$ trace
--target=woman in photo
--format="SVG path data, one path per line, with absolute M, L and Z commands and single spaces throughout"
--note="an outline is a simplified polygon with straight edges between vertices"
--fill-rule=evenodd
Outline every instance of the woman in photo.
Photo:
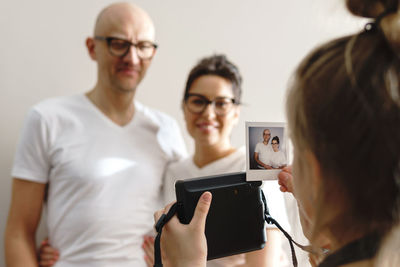
M 274 169 L 282 169 L 287 166 L 287 162 L 285 154 L 280 149 L 279 144 L 280 146 L 280 141 L 278 136 L 274 136 L 271 141 L 272 151 L 270 154 L 270 156 L 269 161 L 270 159 L 269 165 Z

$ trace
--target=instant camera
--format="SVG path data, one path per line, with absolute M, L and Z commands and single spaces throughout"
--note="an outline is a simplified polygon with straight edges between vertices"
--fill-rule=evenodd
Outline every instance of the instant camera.
M 261 181 L 246 181 L 246 172 L 241 172 L 183 180 L 178 180 L 175 185 L 177 202 L 177 214 L 181 223 L 186 224 L 190 223 L 194 213 L 195 208 L 199 199 L 203 192 L 208 191 L 212 193 L 212 201 L 206 222 L 205 233 L 207 239 L 208 253 L 207 258 L 208 260 L 261 249 L 265 246 L 266 241 L 265 228 L 264 211 L 265 207 L 262 198 Z

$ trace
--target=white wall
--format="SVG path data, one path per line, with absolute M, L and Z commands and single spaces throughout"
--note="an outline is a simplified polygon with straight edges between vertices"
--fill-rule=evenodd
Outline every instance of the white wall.
M 363 23 L 351 17 L 344 10 L 342 0 L 287 0 L 283 1 L 259 0 L 137 0 L 136 3 L 146 9 L 154 19 L 157 30 L 157 41 L 160 47 L 146 78 L 139 87 L 137 96 L 142 102 L 173 115 L 184 126 L 179 105 L 185 80 L 189 70 L 199 58 L 217 52 L 224 52 L 239 66 L 244 77 L 243 108 L 240 122 L 232 137 L 234 145 L 244 145 L 244 121 L 284 121 L 284 98 L 287 81 L 298 62 L 316 44 L 333 37 L 359 29 Z M 2 0 L 0 4 L 0 109 L 1 138 L 0 143 L 0 235 L 2 240 L 7 216 L 11 187 L 10 173 L 16 144 L 25 114 L 30 106 L 42 99 L 53 96 L 74 94 L 87 91 L 94 85 L 96 68 L 87 55 L 84 45 L 85 38 L 92 33 L 95 18 L 100 9 L 113 1 L 105 0 L 64 1 L 58 0 L 22 0 L 10 1 Z M 0 246 L 0 259 L 4 258 L 3 242 Z M 192 145 L 184 129 L 185 139 L 188 145 Z M 0 266 L 5 266 L 2 260 Z

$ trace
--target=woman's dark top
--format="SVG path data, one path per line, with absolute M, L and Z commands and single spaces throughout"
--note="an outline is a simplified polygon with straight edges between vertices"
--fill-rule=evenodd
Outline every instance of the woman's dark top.
M 335 267 L 363 260 L 372 259 L 376 254 L 379 249 L 383 235 L 380 233 L 374 232 L 352 242 L 346 245 L 340 249 L 327 256 L 321 263 L 318 267 Z

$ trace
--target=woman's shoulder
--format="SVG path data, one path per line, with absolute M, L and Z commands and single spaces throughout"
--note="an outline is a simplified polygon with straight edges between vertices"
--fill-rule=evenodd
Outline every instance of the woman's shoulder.
M 193 166 L 193 155 L 191 155 L 191 156 L 183 158 L 177 161 L 172 162 L 167 166 L 166 171 L 167 176 L 170 176 L 183 175 L 181 174 L 185 172 L 185 170 L 191 169 L 191 166 Z

